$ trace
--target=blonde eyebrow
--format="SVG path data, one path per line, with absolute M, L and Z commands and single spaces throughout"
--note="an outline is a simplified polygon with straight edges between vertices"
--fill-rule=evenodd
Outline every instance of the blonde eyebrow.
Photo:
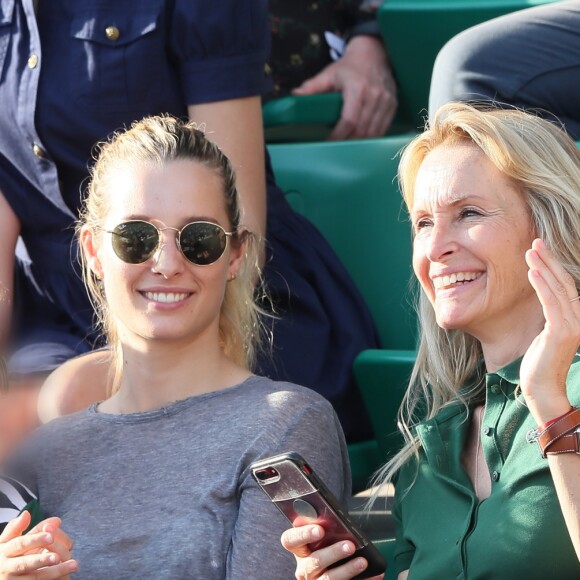
M 473 200 L 475 201 L 480 200 L 486 200 L 483 197 L 475 194 L 460 194 L 450 198 L 446 201 L 446 205 L 453 207 L 466 202 Z M 411 210 L 410 212 L 411 218 L 413 215 L 417 215 L 417 211 Z

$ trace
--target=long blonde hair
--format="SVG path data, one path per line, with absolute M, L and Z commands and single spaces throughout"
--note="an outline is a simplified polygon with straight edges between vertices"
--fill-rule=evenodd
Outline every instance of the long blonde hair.
M 240 222 L 240 208 L 234 172 L 229 161 L 222 151 L 199 130 L 194 123 L 187 123 L 170 116 L 154 116 L 135 122 L 128 130 L 117 132 L 106 142 L 99 145 L 96 162 L 92 168 L 87 194 L 77 227 L 77 235 L 85 225 L 90 229 L 96 244 L 100 244 L 102 239 L 102 229 L 109 204 L 108 194 L 109 182 L 120 163 L 142 163 L 162 165 L 174 160 L 191 160 L 204 165 L 216 173 L 221 180 L 226 211 L 235 235 L 231 237 L 232 244 L 245 244 L 243 263 L 235 278 L 227 284 L 219 321 L 220 343 L 224 353 L 234 362 L 248 369 L 252 369 L 261 341 L 261 310 L 255 301 L 256 281 L 261 281 L 258 259 L 258 241 L 252 233 L 245 230 Z M 79 243 L 86 287 L 96 312 L 98 322 L 113 352 L 114 362 L 113 389 L 118 388 L 122 372 L 122 359 L 121 346 L 114 320 L 109 310 L 102 283 L 91 269 L 82 245 Z
M 420 167 L 428 153 L 440 146 L 461 143 L 474 144 L 522 192 L 529 207 L 536 236 L 542 239 L 580 287 L 580 153 L 572 140 L 556 125 L 537 116 L 514 109 L 482 108 L 460 103 L 449 103 L 438 110 L 431 127 L 414 139 L 403 152 L 398 172 L 399 184 L 408 209 L 412 209 L 416 177 Z M 404 447 L 375 475 L 376 484 L 390 481 L 396 472 L 419 451 L 420 443 L 412 428 L 420 421 L 433 418 L 447 405 L 485 399 L 485 370 L 480 343 L 473 337 L 460 330 L 445 330 L 437 325 L 434 310 L 425 293 L 421 290 L 417 307 L 420 325 L 420 337 L 416 362 L 399 413 L 399 427 L 405 439 Z M 468 382 L 470 390 L 459 392 Z

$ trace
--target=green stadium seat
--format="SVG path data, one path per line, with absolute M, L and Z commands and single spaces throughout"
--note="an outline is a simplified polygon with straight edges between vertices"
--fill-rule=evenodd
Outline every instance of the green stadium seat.
M 342 105 L 342 97 L 340 93 L 323 93 L 325 94 L 298 96 L 290 96 L 271 100 L 263 105 L 263 119 L 265 131 L 265 138 L 268 143 L 287 142 L 321 141 L 326 139 L 339 118 Z
M 265 138 L 268 143 L 282 143 L 320 141 L 325 141 L 340 118 L 342 106 L 342 95 L 338 93 L 325 93 L 316 95 L 290 96 L 271 100 L 263 105 L 263 119 L 265 131 Z M 397 113 L 389 130 L 388 134 L 397 135 L 407 131 L 407 125 Z
M 395 177 L 400 149 L 410 141 L 412 134 L 373 140 L 270 145 L 269 149 L 277 179 L 293 209 L 310 219 L 327 239 L 349 272 L 366 301 L 376 323 L 385 349 L 410 350 L 415 348 L 416 318 L 409 296 L 411 272 L 411 236 L 410 227 Z M 375 441 L 349 447 L 353 472 L 353 489 L 363 489 L 376 468 L 384 461 L 384 453 Z M 371 400 L 383 380 L 384 363 L 376 364 L 370 354 L 357 361 L 355 368 L 358 383 L 369 409 L 376 407 Z M 400 402 L 400 387 L 387 399 L 392 408 L 387 411 L 395 414 Z M 390 384 L 382 382 L 383 390 L 390 392 Z M 383 440 L 382 449 L 387 450 Z
M 397 154 L 412 136 L 405 135 L 371 140 L 270 145 L 269 148 L 277 180 L 293 208 L 310 219 L 327 239 L 352 277 L 369 307 L 379 331 L 384 349 L 413 349 L 415 344 L 415 316 L 409 304 L 408 293 L 411 270 L 411 238 L 410 227 L 396 182 Z
M 379 446 L 377 440 L 373 439 L 348 445 L 349 460 L 351 468 L 352 480 L 352 487 L 353 495 L 368 488 L 370 479 L 379 466 L 384 462 L 383 455 Z
M 360 388 L 362 397 L 368 412 L 382 458 L 391 458 L 401 446 L 403 440 L 397 428 L 397 413 L 409 381 L 416 355 L 415 350 L 368 350 L 362 352 L 355 361 L 354 366 L 355 377 Z
M 383 556 L 387 562 L 387 570 L 384 576 L 384 580 L 397 580 L 397 575 L 395 570 L 394 563 L 395 539 L 386 539 L 384 540 L 372 541 L 379 551 Z
M 513 11 L 551 2 L 557 0 L 386 0 L 379 9 L 378 18 L 384 40 L 388 49 L 390 58 L 396 73 L 399 89 L 400 114 L 410 127 L 418 128 L 423 126 L 423 120 L 427 113 L 429 89 L 434 61 L 439 51 L 448 40 L 465 29 L 490 19 Z

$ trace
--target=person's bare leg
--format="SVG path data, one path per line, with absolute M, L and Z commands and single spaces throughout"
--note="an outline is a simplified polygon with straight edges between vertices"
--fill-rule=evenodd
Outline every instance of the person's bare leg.
M 47 378 L 40 390 L 38 402 L 38 413 L 41 421 L 46 422 L 57 417 L 73 413 L 85 409 L 93 403 L 108 398 L 110 391 L 110 370 L 112 362 L 111 350 L 99 350 L 71 359 L 53 371 Z

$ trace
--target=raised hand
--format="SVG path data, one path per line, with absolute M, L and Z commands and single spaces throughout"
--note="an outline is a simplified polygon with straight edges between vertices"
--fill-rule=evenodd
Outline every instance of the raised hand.
M 571 364 L 578 351 L 580 343 L 580 302 L 577 289 L 573 278 L 563 267 L 540 239 L 536 239 L 526 254 L 526 261 L 529 267 L 528 276 L 541 304 L 545 320 L 544 327 L 532 342 L 523 358 L 520 370 L 520 385 L 527 405 L 539 425 L 562 415 L 569 410 L 570 404 L 566 392 L 566 378 Z

